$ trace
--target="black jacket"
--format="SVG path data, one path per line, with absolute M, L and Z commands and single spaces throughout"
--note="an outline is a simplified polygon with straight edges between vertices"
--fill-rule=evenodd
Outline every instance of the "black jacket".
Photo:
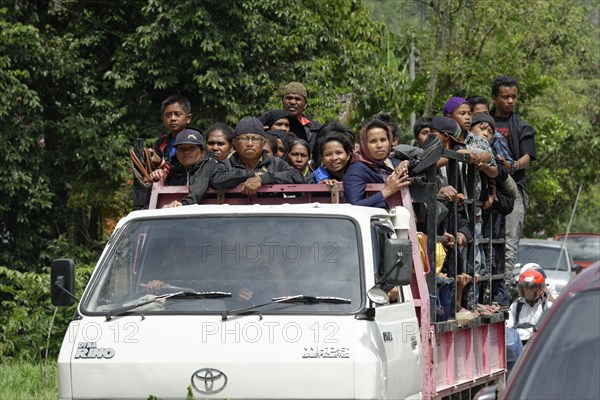
M 209 186 L 211 175 L 218 165 L 218 161 L 214 157 L 214 153 L 209 153 L 201 160 L 192 167 L 189 172 L 190 180 L 189 178 L 190 189 L 189 193 L 181 200 L 182 205 L 187 205 L 198 204 L 205 194 Z M 187 185 L 187 176 L 185 175 L 180 178 L 173 178 L 173 180 L 180 179 L 179 183 L 164 182 L 167 184 L 174 185 Z M 172 168 L 171 172 L 174 172 Z
M 512 112 L 509 117 L 508 123 L 509 125 L 509 131 L 508 144 L 514 160 L 517 160 L 525 154 L 529 154 L 532 161 L 536 159 L 535 137 L 536 130 L 524 120 L 516 113 Z M 519 187 L 526 189 L 525 170 L 520 170 L 513 173 L 513 178 Z M 495 116 L 496 109 L 491 109 L 490 115 Z
M 312 154 L 315 152 L 315 147 L 319 131 L 323 127 L 320 123 L 311 120 L 306 126 L 302 125 L 299 120 L 295 117 L 289 117 L 290 125 L 290 132 L 294 133 L 298 138 L 306 140 L 308 143 Z
M 303 184 L 305 181 L 303 176 L 298 171 L 283 160 L 276 157 L 270 157 L 264 150 L 261 159 L 253 170 L 248 171 L 241 161 L 238 153 L 234 152 L 229 158 L 218 164 L 211 176 L 211 187 L 218 190 L 233 188 L 250 178 L 254 177 L 257 172 L 262 173 L 261 178 L 262 184 Z

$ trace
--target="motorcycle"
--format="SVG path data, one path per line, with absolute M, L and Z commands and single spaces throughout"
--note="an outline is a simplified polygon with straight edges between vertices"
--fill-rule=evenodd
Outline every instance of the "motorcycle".
M 507 375 L 509 374 L 523 350 L 524 345 L 519 336 L 518 329 L 533 329 L 535 333 L 537 329 L 536 325 L 529 323 L 521 323 L 511 327 L 506 327 L 505 332 L 506 356 L 507 371 Z

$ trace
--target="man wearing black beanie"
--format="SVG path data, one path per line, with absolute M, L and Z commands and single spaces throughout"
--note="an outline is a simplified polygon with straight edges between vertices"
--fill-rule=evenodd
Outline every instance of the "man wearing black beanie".
M 245 117 L 241 119 L 235 129 L 233 139 L 233 143 L 236 150 L 231 156 L 218 165 L 211 177 L 211 186 L 216 189 L 231 189 L 240 184 L 241 192 L 247 195 L 254 195 L 265 184 L 304 184 L 304 178 L 298 171 L 283 160 L 276 157 L 270 157 L 263 149 L 265 141 L 265 132 L 262 122 L 256 118 Z

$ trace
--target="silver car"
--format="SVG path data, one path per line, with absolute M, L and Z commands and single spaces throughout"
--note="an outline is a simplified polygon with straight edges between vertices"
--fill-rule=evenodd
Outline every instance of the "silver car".
M 557 298 L 562 290 L 581 268 L 580 266 L 574 264 L 572 257 L 567 247 L 560 242 L 548 240 L 534 239 L 521 239 L 519 242 L 519 247 L 515 267 L 513 271 L 515 275 L 515 280 L 518 280 L 522 267 L 529 263 L 537 263 L 543 268 L 546 274 L 546 284 L 554 298 Z

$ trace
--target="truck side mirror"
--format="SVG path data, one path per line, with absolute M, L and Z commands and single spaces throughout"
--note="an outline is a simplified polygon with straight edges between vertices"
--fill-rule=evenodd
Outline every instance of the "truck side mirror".
M 383 268 L 383 275 L 381 281 L 393 285 L 405 285 L 410 284 L 412 277 L 412 255 L 412 243 L 409 239 L 387 238 L 384 247 Z
M 368 298 L 374 303 L 378 305 L 383 305 L 388 303 L 389 301 L 389 297 L 388 293 L 378 287 L 372 287 L 367 293 Z
M 79 300 L 74 296 L 75 286 L 75 265 L 73 259 L 57 259 L 52 261 L 51 266 L 51 300 L 53 305 L 59 307 L 66 307 L 74 304 L 74 300 Z
M 582 270 L 582 266 L 579 264 L 574 264 L 572 267 L 572 271 L 576 273 L 577 274 L 579 274 Z

